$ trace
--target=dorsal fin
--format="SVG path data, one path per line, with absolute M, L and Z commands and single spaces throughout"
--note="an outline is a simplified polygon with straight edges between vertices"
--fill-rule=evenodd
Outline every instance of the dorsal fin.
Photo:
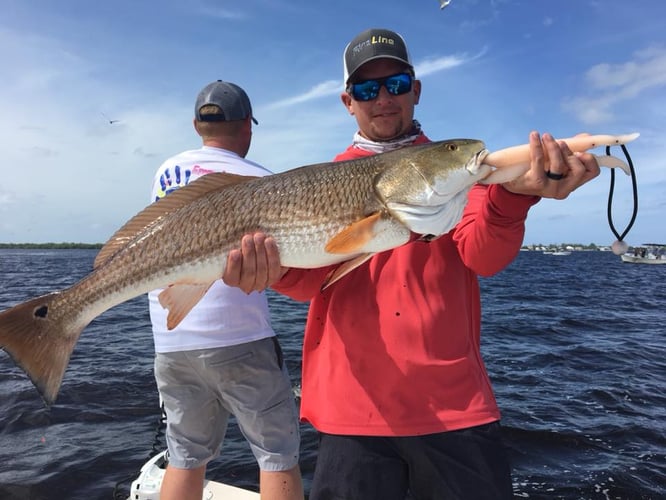
M 223 172 L 207 174 L 184 186 L 148 206 L 133 217 L 117 231 L 113 235 L 105 244 L 97 255 L 94 264 L 94 268 L 99 267 L 140 233 L 157 222 L 168 213 L 179 209 L 195 200 L 204 196 L 211 192 L 236 184 L 249 181 L 258 177 L 232 174 Z

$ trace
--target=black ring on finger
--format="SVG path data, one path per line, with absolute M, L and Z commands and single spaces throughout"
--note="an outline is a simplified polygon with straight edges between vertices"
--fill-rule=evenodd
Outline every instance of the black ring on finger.
M 546 171 L 545 175 L 550 179 L 555 180 L 560 180 L 564 178 L 565 177 L 564 174 L 558 173 L 553 173 L 549 171 Z

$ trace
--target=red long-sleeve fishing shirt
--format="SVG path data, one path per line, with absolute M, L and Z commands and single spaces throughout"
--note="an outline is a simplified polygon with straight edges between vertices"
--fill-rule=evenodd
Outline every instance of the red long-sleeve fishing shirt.
M 330 268 L 307 270 L 292 268 L 274 288 L 279 292 L 301 301 L 311 301 L 305 332 L 303 350 L 301 417 L 321 432 L 346 435 L 402 436 L 428 434 L 476 426 L 498 420 L 500 415 L 480 352 L 480 296 L 477 275 L 488 276 L 499 272 L 514 259 L 522 243 L 527 212 L 539 198 L 512 194 L 499 185 L 476 185 L 471 189 L 462 220 L 452 231 L 429 243 L 418 241 L 379 254 L 322 292 L 320 287 Z M 336 161 L 368 156 L 372 153 L 351 147 L 336 157 Z

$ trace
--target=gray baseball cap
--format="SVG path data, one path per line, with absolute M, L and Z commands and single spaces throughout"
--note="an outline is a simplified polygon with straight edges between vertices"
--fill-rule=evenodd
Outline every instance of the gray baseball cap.
M 195 104 L 195 119 L 198 121 L 208 122 L 219 121 L 234 121 L 246 119 L 250 115 L 254 123 L 258 125 L 258 121 L 252 116 L 252 111 L 250 101 L 244 90 L 235 84 L 218 80 L 205 86 L 198 95 Z M 215 105 L 220 108 L 220 113 L 200 115 L 201 108 L 207 105 Z
M 413 70 L 413 66 L 404 40 L 401 35 L 391 30 L 379 28 L 373 28 L 365 31 L 356 36 L 346 47 L 343 55 L 344 77 L 344 83 L 347 84 L 351 76 L 364 64 L 372 60 L 383 58 L 387 58 L 394 59 L 403 63 Z

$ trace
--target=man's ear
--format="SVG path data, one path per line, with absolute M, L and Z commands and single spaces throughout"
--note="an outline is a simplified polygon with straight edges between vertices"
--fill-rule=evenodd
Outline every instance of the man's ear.
M 354 115 L 354 112 L 352 106 L 352 99 L 350 95 L 346 92 L 342 92 L 340 96 L 341 100 L 343 104 L 347 109 L 350 115 Z
M 420 80 L 414 80 L 413 85 L 414 99 L 414 103 L 415 105 L 419 103 L 420 96 L 421 92 L 421 84 Z

